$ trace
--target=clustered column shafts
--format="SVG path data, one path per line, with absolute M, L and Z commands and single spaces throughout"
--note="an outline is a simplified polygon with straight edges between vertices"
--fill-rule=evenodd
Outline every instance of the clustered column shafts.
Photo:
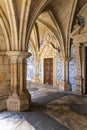
M 18 56 L 12 56 L 11 58 L 10 56 L 11 64 L 11 87 L 12 93 L 14 96 L 18 96 L 18 64 L 17 59 L 18 61 Z
M 31 96 L 30 95 L 28 91 L 27 93 L 26 86 L 26 62 L 25 62 L 27 57 L 30 56 L 30 53 L 26 52 L 22 52 L 18 51 L 19 52 L 13 51 L 9 51 L 11 52 L 7 52 L 7 54 L 10 58 L 11 72 L 11 94 L 8 99 L 7 102 L 7 108 L 8 110 L 19 111 L 30 109 L 29 108 L 31 100 Z
M 23 92 L 26 92 L 26 86 L 25 88 L 26 84 L 26 65 L 25 60 L 26 60 L 24 56 L 20 56 L 18 59 L 19 69 L 19 89 L 20 87 L 19 91 L 21 91 L 18 93 L 23 94 Z

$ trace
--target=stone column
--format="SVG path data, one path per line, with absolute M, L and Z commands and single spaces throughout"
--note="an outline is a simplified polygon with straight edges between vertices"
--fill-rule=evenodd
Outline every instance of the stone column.
M 14 66 L 11 62 L 10 68 L 11 66 L 11 92 L 13 92 L 14 80 Z
M 23 82 L 24 78 L 24 58 L 25 57 L 21 56 L 18 58 L 19 68 L 19 80 L 20 90 L 19 88 L 20 95 L 24 93 L 24 80 Z
M 7 100 L 7 110 L 16 111 L 21 111 L 29 109 L 30 105 L 30 99 L 31 99 L 30 95 L 25 88 L 26 88 L 26 85 L 24 81 L 26 80 L 25 73 L 24 75 L 25 71 L 25 64 L 24 62 L 27 56 L 30 56 L 30 53 L 26 52 L 14 51 L 9 51 L 11 52 L 7 52 L 7 54 L 10 58 L 11 62 L 10 61 L 11 67 L 11 94 Z
M 39 77 L 39 63 L 38 59 L 39 61 L 38 57 L 36 58 L 35 58 L 34 62 L 35 60 L 35 75 L 33 81 L 36 82 L 40 82 L 38 75 Z
M 80 44 L 76 43 L 74 45 L 74 50 L 76 62 L 76 93 L 81 94 L 82 92 L 81 93 L 82 89 L 81 91 L 82 87 L 82 82 L 81 69 L 81 65 L 80 52 Z
M 64 58 L 66 57 L 62 58 L 61 57 L 62 63 L 62 78 L 61 89 L 63 90 L 70 91 L 69 77 L 69 62 L 70 58 Z
M 12 92 L 13 90 L 12 95 L 14 96 L 18 96 L 18 83 L 17 79 L 18 81 L 18 76 L 17 71 L 18 73 L 18 66 L 17 68 L 18 64 L 18 56 L 12 56 L 11 58 L 10 56 L 11 66 L 11 77 L 12 75 L 11 80 L 11 89 L 13 89 Z

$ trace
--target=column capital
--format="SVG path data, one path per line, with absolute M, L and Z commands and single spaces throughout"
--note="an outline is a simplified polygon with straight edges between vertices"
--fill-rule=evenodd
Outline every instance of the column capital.
M 79 48 L 80 47 L 80 43 L 75 43 L 74 42 L 73 47 Z
M 22 51 L 7 51 L 6 53 L 9 57 L 12 56 L 16 56 L 20 57 L 18 56 L 26 57 L 26 58 L 32 55 L 31 54 L 30 52 Z
M 30 52 L 20 51 L 7 51 L 6 54 L 10 57 L 11 61 L 11 63 L 17 63 L 18 60 L 20 62 L 18 63 L 23 63 L 23 60 L 32 55 L 31 54 Z
M 18 56 L 10 56 L 10 62 L 14 64 L 17 64 L 18 60 Z
M 63 61 L 68 61 L 72 59 L 69 57 L 61 57 L 62 62 Z

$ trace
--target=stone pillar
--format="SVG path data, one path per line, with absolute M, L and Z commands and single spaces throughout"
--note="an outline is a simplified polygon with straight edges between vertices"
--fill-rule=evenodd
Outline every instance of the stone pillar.
M 35 60 L 35 75 L 33 81 L 36 82 L 40 82 L 38 75 L 39 77 L 39 63 L 38 58 L 35 58 L 34 62 Z
M 28 93 L 26 89 L 26 85 L 24 81 L 26 80 L 25 73 L 24 75 L 25 71 L 25 60 L 29 55 L 30 57 L 30 53 L 26 52 L 14 51 L 9 51 L 11 52 L 7 52 L 7 54 L 10 58 L 11 70 L 11 94 L 7 100 L 7 110 L 14 111 L 21 111 L 29 109 L 30 105 L 30 100 L 31 98 L 29 93 Z
M 66 91 L 70 91 L 69 77 L 69 62 L 70 58 L 61 58 L 62 62 L 62 78 L 61 89 Z
M 18 64 L 17 66 L 18 62 L 17 59 L 18 61 L 18 56 L 12 56 L 11 58 L 10 56 L 11 64 L 11 74 L 12 72 L 11 76 L 12 76 L 11 82 L 11 86 L 12 84 L 13 81 L 13 87 L 12 86 L 10 87 L 13 88 L 13 89 L 13 94 L 12 92 L 13 96 L 18 96 L 18 83 L 17 79 L 18 81 L 18 76 L 17 71 L 18 73 L 18 66 L 17 68 Z M 13 69 L 13 70 L 12 71 L 12 69 Z M 13 77 L 12 75 L 13 74 Z
M 11 66 L 11 92 L 13 92 L 14 80 L 14 66 L 11 62 L 10 68 Z
M 81 65 L 80 52 L 80 44 L 76 43 L 74 45 L 74 50 L 76 62 L 76 93 L 81 94 L 82 92 L 81 93 L 82 89 L 81 91 L 82 87 L 82 82 L 81 69 Z

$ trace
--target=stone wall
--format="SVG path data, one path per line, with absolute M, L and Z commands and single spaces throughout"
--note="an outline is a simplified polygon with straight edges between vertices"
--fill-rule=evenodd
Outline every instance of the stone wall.
M 8 56 L 4 55 L 2 56 L 0 56 L 0 101 L 1 99 L 0 104 L 0 110 L 6 109 L 6 100 L 9 94 L 10 86 L 10 81 L 11 77 L 10 76 L 10 69 L 9 60 Z

